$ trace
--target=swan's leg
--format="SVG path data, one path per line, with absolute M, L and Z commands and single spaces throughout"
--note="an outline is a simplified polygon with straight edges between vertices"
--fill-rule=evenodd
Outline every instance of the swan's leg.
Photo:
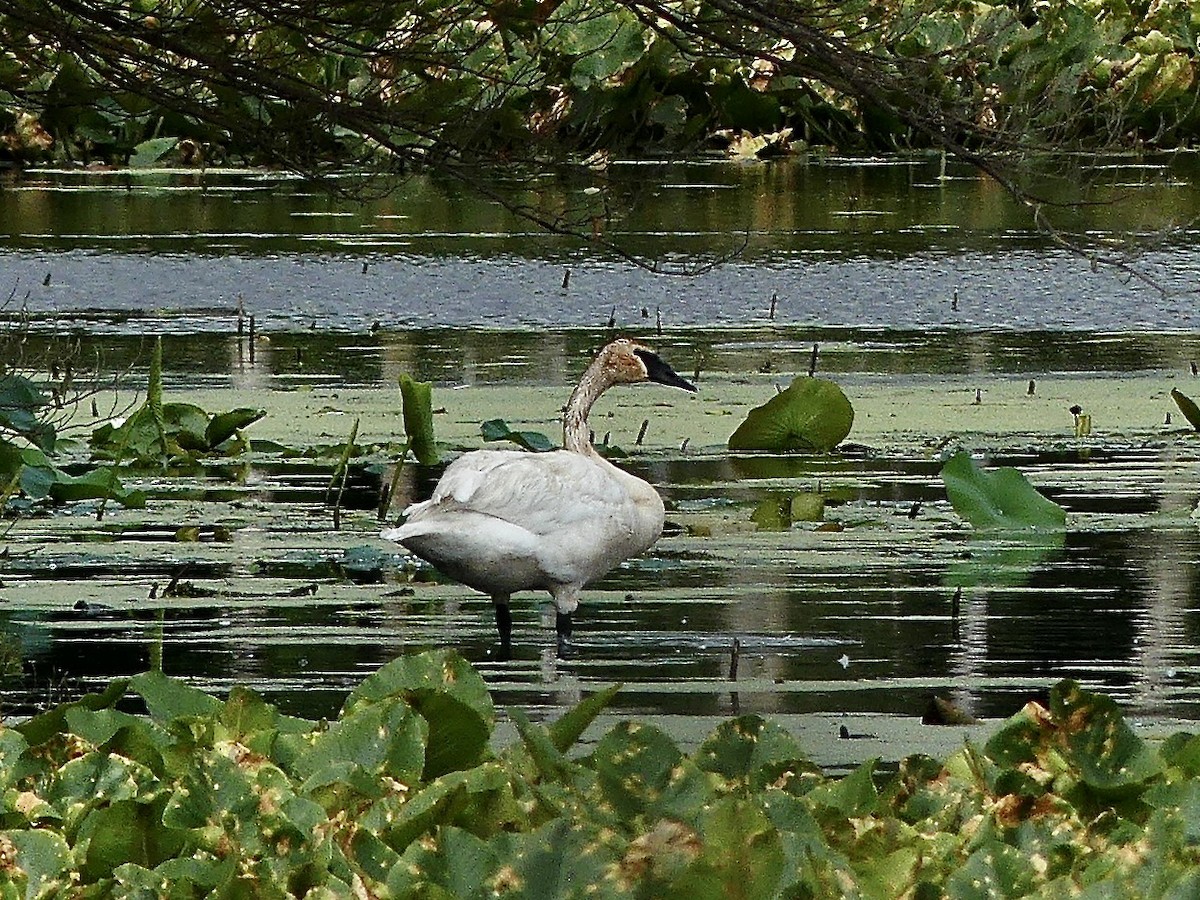
M 557 654 L 559 658 L 566 658 L 570 653 L 570 648 L 573 622 L 572 616 L 579 604 L 580 585 L 572 584 L 565 584 L 552 590 L 556 612 Z
M 496 618 L 496 622 L 500 640 L 500 654 L 502 659 L 507 660 L 511 658 L 512 615 L 509 605 L 509 595 L 505 594 L 493 596 Z
M 570 644 L 572 632 L 572 613 L 556 610 L 557 654 L 559 658 L 566 658 L 570 653 Z

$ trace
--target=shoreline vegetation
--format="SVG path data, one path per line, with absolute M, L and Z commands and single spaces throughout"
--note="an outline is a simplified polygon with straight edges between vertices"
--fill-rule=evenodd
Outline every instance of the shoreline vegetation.
M 896 0 L 882 3 L 794 4 L 775 21 L 759 3 L 662 4 L 596 0 L 418 5 L 386 11 L 350 3 L 322 4 L 319 11 L 274 13 L 250 5 L 170 2 L 18 3 L 0 13 L 0 157 L 9 164 L 184 165 L 255 164 L 315 172 L 326 166 L 364 165 L 394 171 L 585 161 L 593 170 L 611 156 L 659 156 L 716 149 L 744 159 L 815 149 L 868 153 L 934 148 L 987 160 L 990 154 L 1027 151 L 1170 150 L 1194 145 L 1200 118 L 1195 89 L 1200 9 L 1181 0 L 1107 3 L 1096 0 L 1045 0 L 1002 3 Z

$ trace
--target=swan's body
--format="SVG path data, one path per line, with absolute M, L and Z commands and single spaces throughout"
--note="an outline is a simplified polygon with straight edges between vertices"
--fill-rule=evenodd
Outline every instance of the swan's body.
M 662 500 L 651 485 L 607 462 L 591 445 L 586 417 L 596 399 L 611 385 L 649 380 L 695 390 L 649 350 L 625 339 L 607 345 L 584 374 L 564 414 L 564 449 L 543 453 L 501 450 L 480 450 L 465 454 L 447 468 L 429 499 L 407 507 L 405 524 L 383 532 L 384 537 L 398 542 L 451 577 L 494 598 L 503 651 L 509 652 L 511 636 L 510 594 L 526 590 L 547 590 L 556 602 L 559 651 L 564 651 L 582 586 L 650 547 L 661 534 L 665 515 Z

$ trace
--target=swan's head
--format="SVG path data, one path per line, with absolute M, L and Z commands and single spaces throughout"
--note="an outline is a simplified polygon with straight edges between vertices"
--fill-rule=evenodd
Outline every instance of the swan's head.
M 649 348 L 627 338 L 621 338 L 610 343 L 601 350 L 596 362 L 602 367 L 607 380 L 614 384 L 650 381 L 695 392 L 696 387 L 676 373 L 671 367 Z

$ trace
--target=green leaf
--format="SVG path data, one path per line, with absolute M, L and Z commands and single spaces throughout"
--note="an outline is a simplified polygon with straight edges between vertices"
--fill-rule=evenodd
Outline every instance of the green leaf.
M 86 879 L 93 881 L 110 877 L 115 869 L 124 863 L 132 863 L 150 868 L 177 852 L 182 845 L 183 836 L 178 830 L 166 828 L 160 820 L 160 810 L 149 804 L 125 800 L 93 811 L 82 821 L 76 842 L 86 844 L 87 852 L 82 871 Z
M 728 780 L 741 782 L 749 788 L 754 777 L 764 768 L 777 769 L 780 764 L 791 764 L 797 761 L 807 762 L 805 755 L 793 736 L 783 728 L 758 716 L 748 715 L 726 721 L 700 746 L 695 755 L 696 762 L 703 770 L 717 774 Z
M 1018 849 L 996 840 L 991 840 L 974 851 L 964 864 L 953 871 L 946 884 L 948 897 L 964 898 L 1021 897 L 1030 893 L 1033 886 L 1033 869 L 1031 863 Z
M 790 386 L 763 404 L 751 410 L 729 439 L 728 446 L 731 451 L 758 451 L 781 452 L 794 451 L 829 452 L 851 432 L 854 416 L 852 405 L 837 384 L 825 379 L 802 376 L 793 380 Z
M 875 810 L 878 800 L 878 793 L 873 780 L 874 771 L 879 766 L 879 759 L 875 758 L 866 761 L 851 773 L 837 781 L 826 782 L 813 788 L 806 796 L 813 804 L 825 805 L 837 810 L 850 819 L 868 815 Z
M 481 676 L 455 651 L 431 651 L 397 658 L 367 678 L 351 692 L 343 708 L 344 716 L 361 704 L 378 702 L 391 697 L 403 697 L 429 724 L 429 739 L 424 776 L 427 780 L 449 772 L 477 765 L 483 759 L 494 725 L 495 713 L 490 694 Z
M 672 783 L 673 774 L 683 759 L 681 751 L 665 733 L 655 727 L 626 722 L 615 726 L 601 739 L 593 753 L 592 760 L 602 790 L 618 814 L 627 819 L 647 812 L 653 808 Z
M 178 144 L 180 138 L 174 137 L 166 137 L 147 140 L 135 146 L 129 161 L 130 168 L 144 168 L 152 166 L 160 160 Z
M 1162 771 L 1163 765 L 1160 757 L 1126 722 L 1117 704 L 1108 697 L 1084 690 L 1078 683 L 1068 680 L 1055 685 L 1050 694 L 1050 710 L 1061 731 L 1059 739 L 1065 741 L 1068 759 L 1077 769 L 1081 780 L 1094 790 L 1110 794 L 1122 795 L 1139 788 Z
M 267 411 L 259 409 L 239 408 L 226 412 L 214 414 L 205 429 L 204 435 L 207 449 L 214 450 L 237 433 L 265 416 Z
M 1185 417 L 1195 430 L 1200 431 L 1200 409 L 1195 402 L 1177 389 L 1173 388 L 1169 394 Z
M 549 735 L 552 743 L 559 752 L 564 753 L 570 749 L 601 712 L 608 707 L 621 688 L 619 683 L 591 695 L 574 706 L 549 726 Z
M 64 502 L 108 498 L 116 501 L 126 508 L 146 508 L 146 495 L 142 490 L 126 490 L 120 479 L 116 476 L 114 467 L 102 466 L 78 476 L 72 476 L 59 472 L 57 478 L 50 487 L 49 494 L 56 500 Z
M 180 681 L 169 677 L 158 671 L 150 671 L 133 677 L 128 684 L 129 690 L 141 696 L 145 702 L 151 715 L 156 719 L 163 722 L 182 717 L 214 717 L 219 715 L 224 705 L 220 700 Z
M 51 453 L 55 449 L 56 433 L 53 426 L 39 419 L 39 413 L 49 405 L 49 400 L 36 384 L 23 376 L 8 374 L 0 378 L 0 429 L 7 429 L 26 438 L 41 449 Z
M 481 431 L 484 441 L 489 442 L 507 440 L 525 449 L 537 452 L 545 452 L 556 449 L 556 445 L 544 433 L 533 431 L 512 431 L 503 419 L 492 419 L 481 423 Z
M 382 776 L 386 776 L 407 785 L 413 785 L 420 780 L 425 764 L 427 725 L 402 699 L 395 698 L 359 706 L 333 723 L 313 741 L 309 749 L 295 760 L 292 767 L 298 777 L 304 780 L 301 790 L 307 792 L 339 782 L 369 796 L 379 793 L 374 787 Z
M 26 886 L 23 896 L 29 898 L 70 895 L 71 887 L 69 872 L 72 862 L 72 856 L 69 846 L 61 835 L 45 830 L 25 830 L 21 831 L 0 831 L 0 841 L 9 842 L 16 848 L 16 866 L 25 874 Z
M 559 781 L 566 780 L 571 765 L 561 751 L 556 748 L 551 740 L 547 731 L 543 726 L 533 724 L 521 709 L 512 707 L 509 711 L 509 717 L 517 729 L 525 750 L 543 778 Z
M 126 694 L 130 679 L 119 678 L 113 680 L 103 692 L 85 695 L 77 700 L 62 704 L 37 715 L 14 727 L 32 746 L 37 746 L 66 731 L 66 717 L 70 711 L 79 708 L 91 710 L 97 710 L 111 707 Z
M 966 451 L 960 451 L 946 461 L 941 472 L 949 500 L 957 513 L 977 529 L 1034 530 L 1062 529 L 1066 522 L 1066 510 L 1039 493 L 1018 470 L 1006 467 L 983 471 Z
M 435 444 L 432 408 L 432 384 L 427 382 L 418 382 L 406 374 L 401 374 L 398 379 L 402 402 L 402 414 L 405 432 L 414 455 L 420 465 L 435 465 L 441 460 Z
M 722 893 L 724 897 L 771 898 L 780 896 L 781 881 L 786 862 L 780 834 L 756 800 L 738 797 L 726 797 L 719 800 L 707 811 L 699 831 L 704 841 L 704 861 L 724 888 Z

